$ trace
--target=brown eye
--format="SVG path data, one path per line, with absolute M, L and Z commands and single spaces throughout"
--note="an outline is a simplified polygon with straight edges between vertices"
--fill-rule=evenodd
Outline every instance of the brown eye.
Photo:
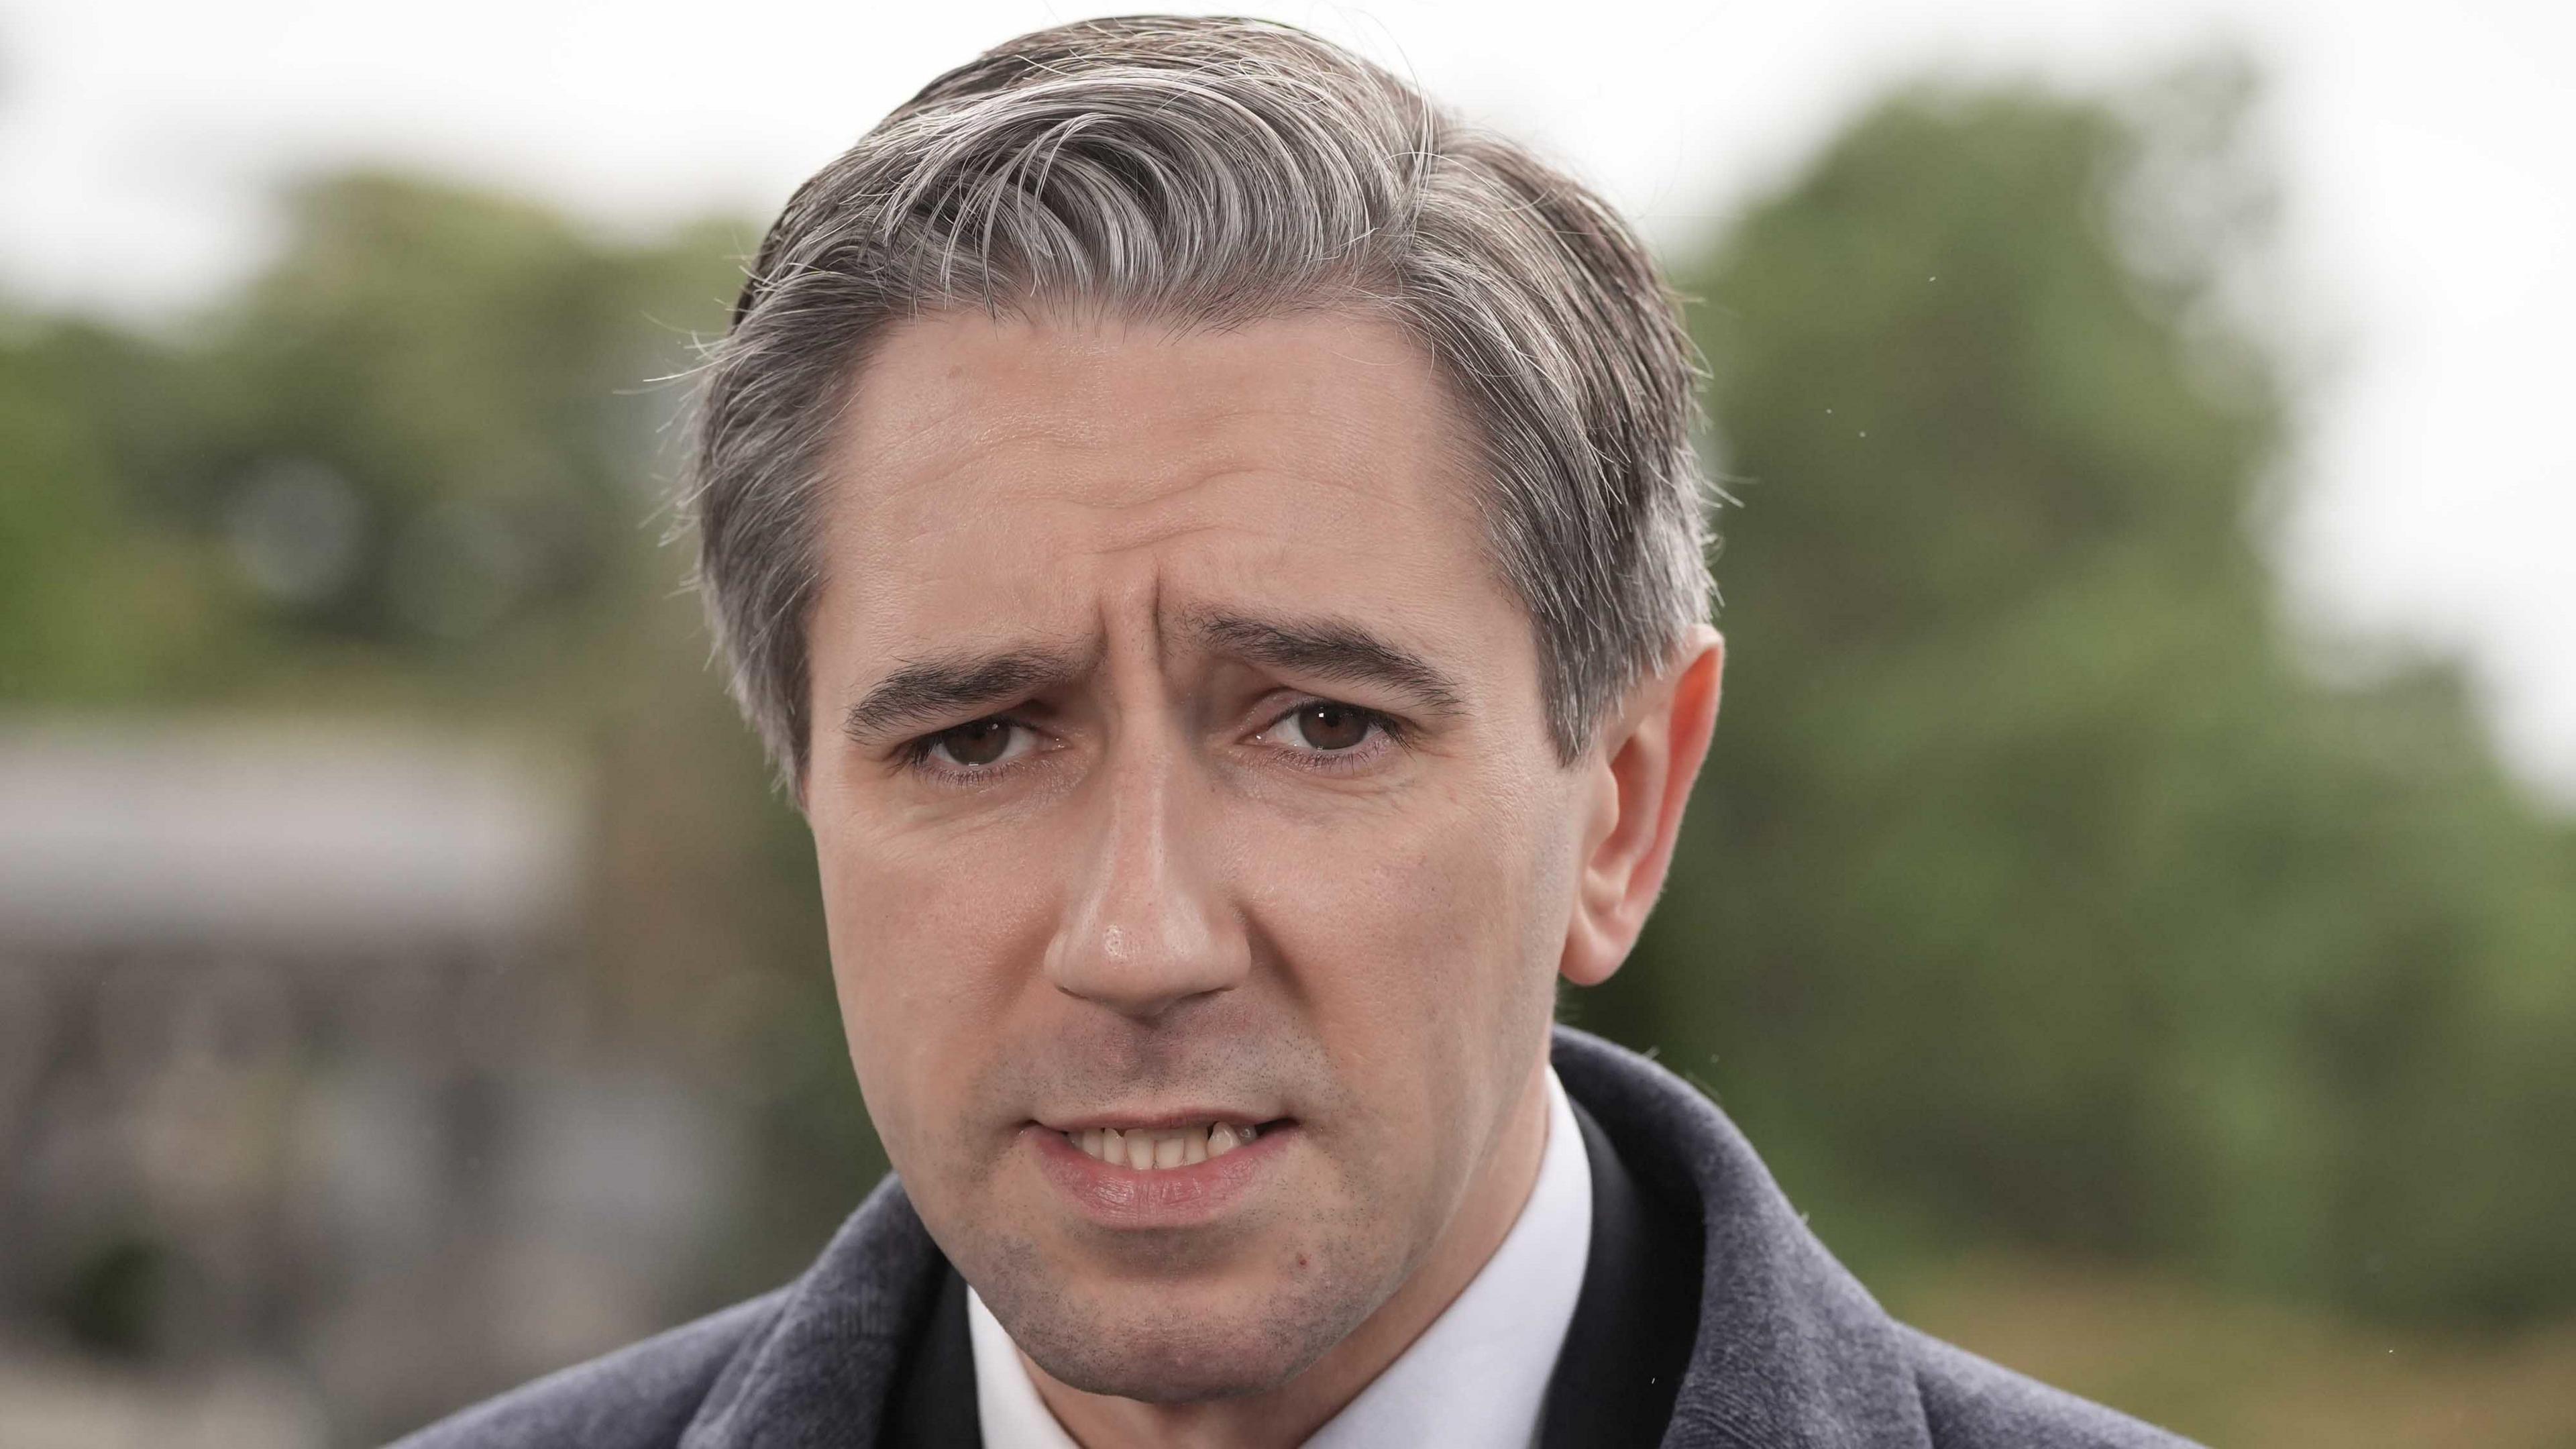
M 956 764 L 969 767 L 989 765 L 1001 759 L 1008 750 L 1014 725 L 1008 720 L 995 718 L 975 721 L 943 732 L 935 741 Z
M 1335 752 L 1351 749 L 1365 742 L 1374 717 L 1352 706 L 1326 702 L 1318 702 L 1300 708 L 1293 716 L 1307 745 L 1318 751 Z

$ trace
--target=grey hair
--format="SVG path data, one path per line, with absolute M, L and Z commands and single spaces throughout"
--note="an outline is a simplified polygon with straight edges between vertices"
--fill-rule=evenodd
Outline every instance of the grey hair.
M 1389 71 L 1294 27 L 1245 19 L 1144 16 L 1067 23 L 1013 40 L 936 79 L 799 188 L 766 235 L 725 335 L 701 368 L 684 508 L 698 535 L 698 582 L 734 694 L 791 791 L 799 796 L 811 746 L 806 618 L 822 583 L 816 540 L 826 457 L 858 371 L 889 325 L 946 308 L 1012 312 L 1069 304 L 1211 328 L 1316 307 L 1352 307 L 1390 318 L 1426 347 L 1473 428 L 1484 526 L 1499 572 L 1533 618 L 1547 728 L 1562 763 L 1580 757 L 1611 710 L 1709 614 L 1708 488 L 1693 446 L 1702 371 L 1672 293 L 1636 236 L 1600 198 L 1512 142 L 1463 123 Z

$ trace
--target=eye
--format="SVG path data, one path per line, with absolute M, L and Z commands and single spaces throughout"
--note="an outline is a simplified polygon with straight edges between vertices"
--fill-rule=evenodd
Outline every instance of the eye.
M 1309 752 L 1321 754 L 1340 754 L 1354 751 L 1367 743 L 1373 732 L 1387 732 L 1388 720 L 1376 712 L 1334 701 L 1317 700 L 1304 703 L 1280 718 L 1264 733 Z
M 917 762 L 945 768 L 951 773 L 972 773 L 984 771 L 1025 753 L 1032 733 L 1024 726 L 1008 718 L 997 716 L 972 721 L 916 740 L 913 751 Z

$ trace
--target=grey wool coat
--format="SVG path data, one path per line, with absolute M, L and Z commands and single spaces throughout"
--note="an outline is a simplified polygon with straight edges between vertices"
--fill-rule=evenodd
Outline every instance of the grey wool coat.
M 1702 1092 L 1649 1059 L 1561 1025 L 1551 1055 L 1581 1124 L 1595 1182 L 1594 1239 L 1574 1322 L 1546 1400 L 1542 1446 L 1725 1446 L 1729 1449 L 2156 1449 L 2185 1441 L 2001 1368 L 1893 1321 L 1807 1229 L 1741 1134 Z M 778 1290 L 463 1411 L 400 1442 L 402 1449 L 862 1449 L 882 1445 L 979 1445 L 961 1284 L 891 1175 L 866 1199 L 804 1275 Z

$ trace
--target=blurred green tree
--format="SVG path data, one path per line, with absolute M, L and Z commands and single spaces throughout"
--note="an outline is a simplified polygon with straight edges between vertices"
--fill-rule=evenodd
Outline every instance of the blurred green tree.
M 2246 73 L 2222 63 L 2190 69 L 2124 107 L 2015 89 L 1911 90 L 1872 111 L 1682 276 L 1713 371 L 1713 421 L 1734 497 L 1720 573 L 1732 658 L 1719 735 L 1665 899 L 1631 968 L 1568 1014 L 1661 1054 L 1717 1091 L 1838 1249 L 1870 1268 L 1983 1242 L 2182 1261 L 2233 1280 L 2386 1310 L 2509 1315 L 2576 1301 L 2576 1242 L 2557 1220 L 2575 1196 L 2576 848 L 2501 772 L 2452 666 L 2422 661 L 2364 689 L 2319 683 L 2284 626 L 2263 544 L 2291 408 L 2262 339 L 2227 306 L 2267 207 L 2263 167 L 2242 137 Z
M 0 315 L 0 510 L 0 702 L 87 703 L 147 696 L 215 651 L 208 617 L 225 583 L 189 538 L 154 524 L 133 507 L 117 468 L 103 388 L 149 364 L 147 351 L 133 342 L 95 327 Z
M 0 450 L 12 475 L 0 494 L 0 700 L 25 705 L 216 707 L 387 719 L 553 739 L 588 778 L 594 865 L 577 957 L 554 964 L 577 981 L 600 1029 L 563 1051 L 628 1054 L 691 1073 L 751 1137 L 752 1180 L 732 1186 L 741 1221 L 704 1286 L 705 1307 L 777 1281 L 800 1267 L 884 1168 L 847 1066 L 825 959 L 809 843 L 724 696 L 678 553 L 663 546 L 684 385 L 697 339 L 722 326 L 752 234 L 716 220 L 633 243 L 599 237 L 534 204 L 417 178 L 356 171 L 316 178 L 287 197 L 285 246 L 254 284 L 207 314 L 155 335 L 21 317 L 0 328 Z

